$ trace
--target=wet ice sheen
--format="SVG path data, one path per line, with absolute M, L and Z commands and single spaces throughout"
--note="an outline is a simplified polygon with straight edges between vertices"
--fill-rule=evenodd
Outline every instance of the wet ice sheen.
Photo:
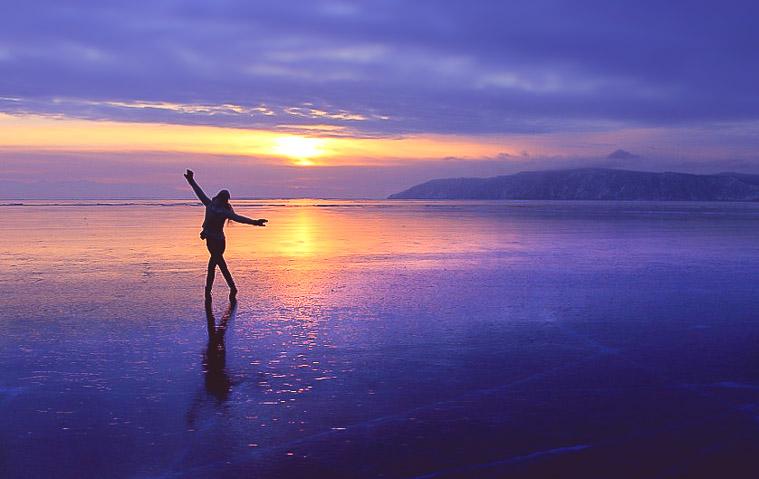
M 7 477 L 214 477 L 543 477 L 547 475 L 609 477 L 741 475 L 757 465 L 759 382 L 755 352 L 759 331 L 755 285 L 759 262 L 759 205 L 702 203 L 448 202 L 281 200 L 237 201 L 239 213 L 271 220 L 267 228 L 228 226 L 228 261 L 241 292 L 237 309 L 230 315 L 222 346 L 209 341 L 202 295 L 206 252 L 197 235 L 203 210 L 190 201 L 108 201 L 92 202 L 28 202 L 0 207 L 6 227 L 0 253 L 2 315 L 0 394 L 0 475 Z M 218 324 L 226 310 L 224 282 L 217 282 L 212 312 Z

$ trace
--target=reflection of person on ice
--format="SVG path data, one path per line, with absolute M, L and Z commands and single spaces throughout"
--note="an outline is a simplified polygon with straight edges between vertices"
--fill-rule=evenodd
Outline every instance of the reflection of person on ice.
M 264 219 L 255 220 L 235 213 L 229 201 L 230 193 L 226 190 L 221 190 L 213 199 L 209 199 L 194 179 L 194 172 L 188 169 L 184 175 L 199 199 L 205 207 L 205 217 L 200 235 L 201 239 L 205 239 L 210 256 L 205 289 L 206 296 L 210 296 L 215 276 L 215 269 L 217 264 L 230 289 L 230 300 L 235 300 L 237 289 L 223 256 L 226 245 L 224 230 L 224 225 L 227 220 L 258 226 L 264 226 L 268 220 Z

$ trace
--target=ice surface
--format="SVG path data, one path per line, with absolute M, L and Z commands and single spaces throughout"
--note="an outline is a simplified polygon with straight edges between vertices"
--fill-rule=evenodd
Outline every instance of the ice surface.
M 198 235 L 203 209 L 185 201 L 112 201 L 102 202 L 14 202 L 0 207 L 5 230 L 0 247 L 0 361 L 0 477 L 326 477 L 330 478 L 411 477 L 752 477 L 759 466 L 759 296 L 756 285 L 759 257 L 759 204 L 480 202 L 237 201 L 239 213 L 271 220 L 266 228 L 230 224 L 226 258 L 240 290 L 238 307 L 228 315 L 223 340 L 209 337 L 202 295 L 207 252 Z M 213 319 L 221 325 L 228 306 L 222 278 L 214 288 Z

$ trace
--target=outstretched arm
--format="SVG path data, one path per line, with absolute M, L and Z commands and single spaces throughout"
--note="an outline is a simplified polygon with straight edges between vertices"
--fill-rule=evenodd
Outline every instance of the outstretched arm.
M 265 226 L 265 223 L 269 221 L 265 219 L 259 219 L 255 220 L 235 213 L 230 211 L 226 214 L 227 218 L 232 220 L 236 222 L 258 226 Z
M 211 203 L 211 201 L 208 197 L 194 180 L 194 175 L 193 171 L 188 169 L 184 175 L 190 185 L 193 189 L 196 195 L 203 204 L 207 205 Z

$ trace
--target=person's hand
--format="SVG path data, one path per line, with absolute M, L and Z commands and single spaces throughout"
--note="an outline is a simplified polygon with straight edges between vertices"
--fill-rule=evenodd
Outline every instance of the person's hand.
M 188 169 L 187 169 L 185 174 L 184 175 L 184 176 L 188 181 L 193 179 L 194 175 L 194 173 L 192 170 Z
M 266 219 L 259 219 L 255 221 L 255 225 L 260 226 L 265 226 L 265 222 L 266 223 L 269 221 Z

